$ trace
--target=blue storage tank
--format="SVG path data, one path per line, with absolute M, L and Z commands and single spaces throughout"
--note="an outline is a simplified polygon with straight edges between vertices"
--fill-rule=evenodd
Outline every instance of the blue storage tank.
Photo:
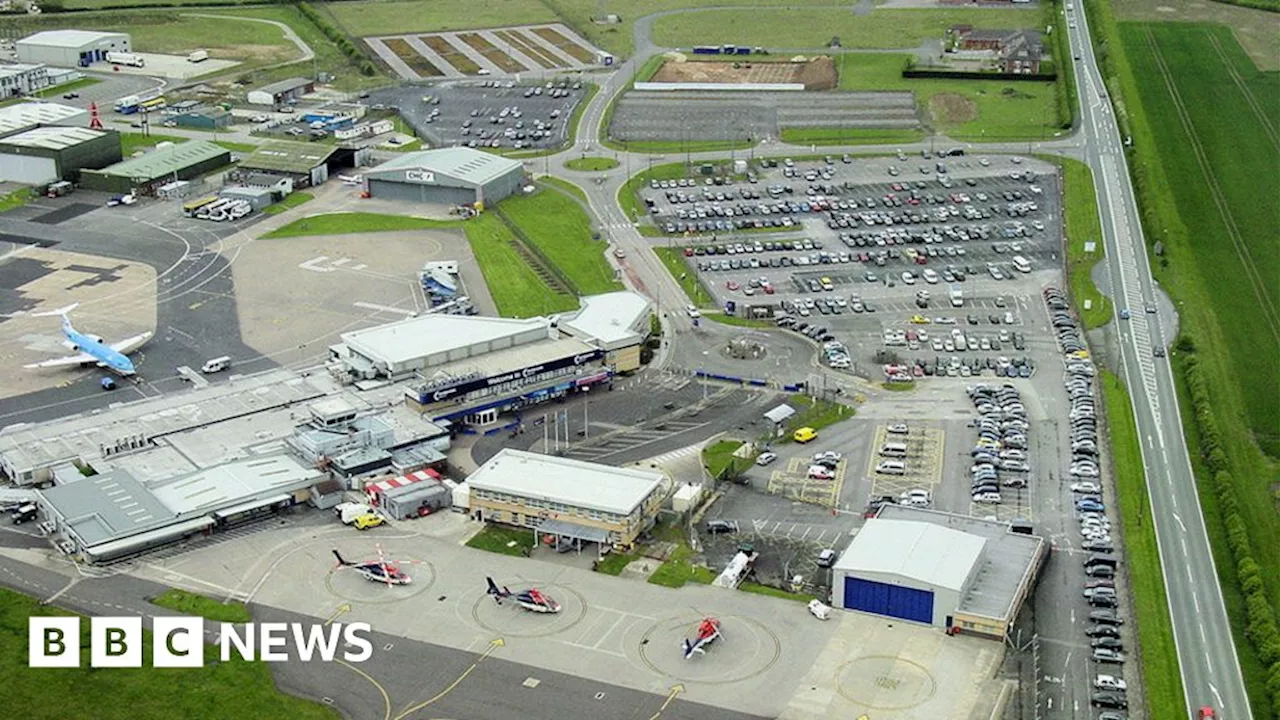
M 846 577 L 844 591 L 844 609 L 855 610 L 927 624 L 933 624 L 934 593 L 928 591 L 902 587 L 859 578 Z

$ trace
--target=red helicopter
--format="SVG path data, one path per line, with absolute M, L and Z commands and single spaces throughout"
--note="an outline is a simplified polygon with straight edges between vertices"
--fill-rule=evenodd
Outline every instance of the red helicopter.
M 496 603 L 501 605 L 504 599 L 511 599 L 520 607 L 533 612 L 546 613 L 558 613 L 561 609 L 560 604 L 548 595 L 535 588 L 530 588 L 513 592 L 506 587 L 499 587 L 490 576 L 486 578 L 488 584 L 487 593 L 494 597 Z
M 683 643 L 684 659 L 689 659 L 695 654 L 705 654 L 705 647 L 722 637 L 720 621 L 713 617 L 704 617 L 698 626 L 697 633 L 694 639 L 685 639 Z
M 335 547 L 332 551 L 338 562 L 337 570 L 349 569 L 353 570 L 371 582 L 381 582 L 389 586 L 396 585 L 409 585 L 412 581 L 411 577 L 398 566 L 403 563 L 411 563 L 417 561 L 390 561 L 386 560 L 380 545 L 377 545 L 378 559 L 356 562 L 346 561 Z

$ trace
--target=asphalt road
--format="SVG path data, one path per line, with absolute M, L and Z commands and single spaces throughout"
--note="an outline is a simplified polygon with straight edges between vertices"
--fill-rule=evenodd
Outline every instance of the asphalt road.
M 1205 527 L 1184 436 L 1171 368 L 1165 358 L 1153 358 L 1152 348 L 1166 343 L 1154 318 L 1143 311 L 1146 303 L 1155 301 L 1159 290 L 1151 275 L 1139 215 L 1118 130 L 1089 39 L 1086 15 L 1072 12 L 1077 28 L 1068 31 L 1074 53 L 1080 56 L 1081 129 L 1096 188 L 1111 279 L 1117 308 L 1131 308 L 1132 320 L 1118 322 L 1123 375 L 1133 402 L 1174 633 L 1182 672 L 1188 714 L 1205 705 L 1212 705 L 1220 716 L 1231 718 L 1252 717 Z

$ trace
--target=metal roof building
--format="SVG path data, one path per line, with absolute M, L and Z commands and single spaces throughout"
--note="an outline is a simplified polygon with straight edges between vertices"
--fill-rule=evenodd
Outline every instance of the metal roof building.
M 143 194 L 153 191 L 156 186 L 176 180 L 187 180 L 198 177 L 229 164 L 231 160 L 230 151 L 209 141 L 191 140 L 179 144 L 160 147 L 139 157 L 134 158 L 97 170 L 87 170 L 82 175 L 81 184 L 89 189 L 111 192 L 127 192 L 135 190 Z
M 466 479 L 470 489 L 470 512 L 480 519 L 512 525 L 538 529 L 542 532 L 605 544 L 629 546 L 652 522 L 666 494 L 668 484 L 664 475 L 649 471 L 616 467 L 506 448 L 486 462 Z
M 99 169 L 120 161 L 122 156 L 120 138 L 118 132 L 76 127 L 49 126 L 33 128 L 26 131 L 0 138 L 0 180 L 13 181 L 36 185 L 62 180 L 77 182 L 83 169 Z
M 561 317 L 559 324 L 561 331 L 578 338 L 606 352 L 605 364 L 613 365 L 618 372 L 627 372 L 638 369 L 641 364 L 640 355 L 641 348 L 650 331 L 650 318 L 653 313 L 653 304 L 647 297 L 631 291 L 621 291 L 580 298 L 581 309 L 572 315 Z
M 16 42 L 17 57 L 21 62 L 40 63 L 62 67 L 83 67 L 104 60 L 108 52 L 131 52 L 131 39 L 127 33 L 89 31 L 68 29 L 37 32 Z
M 273 106 L 295 100 L 315 90 L 315 81 L 304 78 L 291 78 L 266 85 L 258 89 L 249 91 L 246 98 L 249 103 L 256 105 Z
M 260 146 L 240 161 L 239 166 L 243 171 L 291 178 L 299 186 L 312 186 L 322 184 L 329 176 L 329 164 L 340 149 L 332 145 L 279 141 L 274 141 Z M 343 154 L 352 154 L 347 149 Z
M 294 492 L 308 488 L 324 477 L 323 473 L 283 454 L 237 461 L 151 484 L 145 484 L 123 469 L 38 491 L 38 502 L 50 534 L 61 538 L 64 551 L 82 554 L 89 563 L 122 558 L 288 504 L 295 500 Z
M 0 108 L 0 138 L 45 125 L 88 126 L 88 113 L 82 109 L 51 102 L 25 102 Z
M 351 368 L 371 371 L 376 375 L 402 377 L 437 366 L 478 357 L 495 351 L 553 339 L 551 323 L 547 318 L 512 319 L 440 314 L 432 314 L 341 334 L 342 344 L 333 348 L 332 352 Z
M 493 204 L 518 191 L 523 181 L 523 166 L 521 162 L 466 147 L 452 147 L 407 153 L 365 172 L 368 190 L 372 197 L 448 205 Z
M 897 505 L 886 505 L 875 518 L 869 519 L 833 567 L 833 599 L 837 606 L 932 625 L 957 632 L 1003 638 L 1031 587 L 1046 553 L 1043 538 L 1013 533 L 1007 523 Z

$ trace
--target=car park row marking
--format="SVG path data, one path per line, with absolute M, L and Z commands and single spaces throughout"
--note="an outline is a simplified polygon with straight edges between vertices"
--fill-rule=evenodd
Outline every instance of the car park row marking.
M 791 458 L 787 471 L 780 470 L 772 472 L 767 488 L 768 493 L 780 495 L 795 500 L 834 508 L 838 504 L 839 496 L 847 467 L 847 461 L 838 461 L 831 480 L 821 480 L 809 477 L 807 472 L 810 462 L 806 457 Z
M 890 496 L 896 498 L 913 489 L 925 489 L 932 494 L 941 481 L 941 476 L 945 434 L 943 430 L 928 428 L 923 430 L 911 429 L 906 435 L 898 436 L 908 447 L 907 456 L 901 459 L 907 464 L 908 472 L 903 475 L 883 475 L 876 472 L 876 466 L 883 459 L 879 454 L 879 450 L 890 438 L 886 426 L 881 425 L 876 428 L 871 447 L 871 455 L 868 463 L 867 476 L 871 481 L 871 498 Z

